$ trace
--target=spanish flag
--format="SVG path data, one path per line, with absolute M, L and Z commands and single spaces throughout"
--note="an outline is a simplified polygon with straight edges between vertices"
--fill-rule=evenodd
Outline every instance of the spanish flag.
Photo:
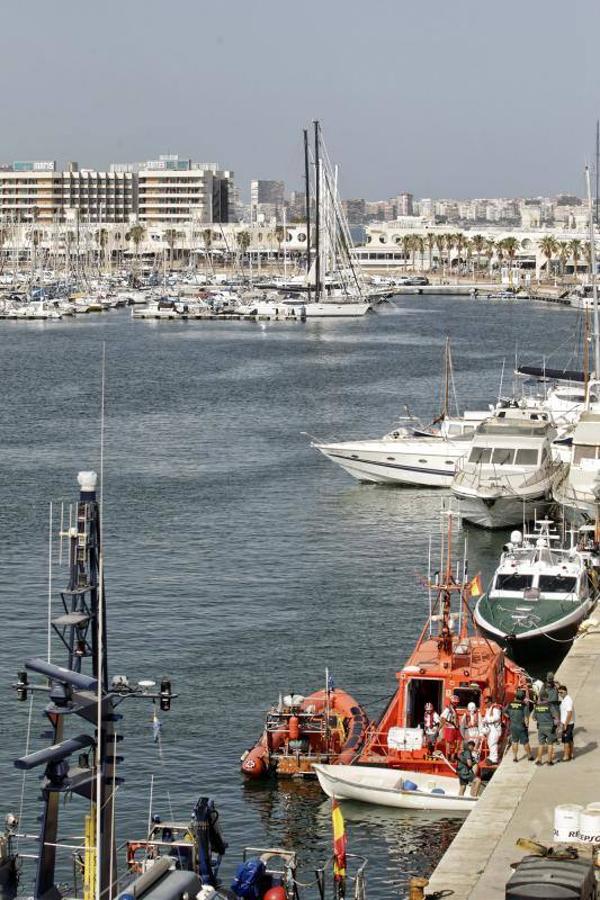
M 471 581 L 469 584 L 469 595 L 473 598 L 481 596 L 484 592 L 480 573 L 478 573 Z
M 342 812 L 336 799 L 332 797 L 332 809 L 333 843 L 334 881 L 341 886 L 344 883 L 346 875 L 346 859 L 347 837 L 345 830 L 345 825 Z M 343 893 L 338 892 L 338 896 L 343 896 Z

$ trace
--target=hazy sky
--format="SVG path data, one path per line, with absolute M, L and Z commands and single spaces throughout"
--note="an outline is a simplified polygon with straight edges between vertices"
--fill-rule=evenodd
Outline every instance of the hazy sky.
M 342 195 L 377 199 L 409 190 L 418 196 L 498 196 L 550 194 L 563 190 L 583 191 L 582 166 L 594 153 L 595 120 L 600 114 L 600 3 L 596 0 L 504 0 L 503 4 L 482 0 L 303 0 L 220 0 L 33 0 L 17 3 L 4 0 L 0 9 L 0 159 L 74 159 L 88 166 L 150 158 L 169 151 L 231 167 L 244 194 L 252 177 L 283 178 L 288 188 L 300 187 L 302 170 L 301 135 L 304 124 L 320 117 L 332 159 L 339 163 Z

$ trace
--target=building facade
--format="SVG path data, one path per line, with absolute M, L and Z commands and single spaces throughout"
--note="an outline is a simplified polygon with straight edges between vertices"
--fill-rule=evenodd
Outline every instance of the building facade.
M 73 161 L 65 171 L 57 171 L 55 162 L 43 161 L 16 162 L 0 168 L 0 223 L 39 223 L 44 224 L 77 221 L 81 223 L 104 223 L 179 224 L 189 222 L 229 222 L 234 173 L 219 168 L 215 163 L 202 164 L 170 156 L 139 164 L 113 164 L 108 171 L 81 168 Z

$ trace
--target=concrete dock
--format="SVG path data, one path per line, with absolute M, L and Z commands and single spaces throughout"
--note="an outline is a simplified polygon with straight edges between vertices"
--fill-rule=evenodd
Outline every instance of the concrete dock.
M 515 765 L 509 751 L 475 808 L 468 817 L 431 877 L 424 897 L 450 889 L 454 900 L 503 900 L 507 881 L 511 874 L 510 864 L 518 861 L 526 854 L 515 845 L 518 838 L 527 838 L 549 845 L 553 840 L 554 806 L 566 803 L 576 803 L 585 806 L 600 799 L 600 628 L 596 626 L 577 639 L 557 672 L 556 681 L 566 684 L 575 706 L 575 758 L 571 762 L 539 767 L 523 758 Z M 535 725 L 534 721 L 530 732 L 532 749 L 537 747 Z M 559 743 L 555 759 L 561 759 L 563 746 Z M 525 756 L 521 747 L 519 754 Z

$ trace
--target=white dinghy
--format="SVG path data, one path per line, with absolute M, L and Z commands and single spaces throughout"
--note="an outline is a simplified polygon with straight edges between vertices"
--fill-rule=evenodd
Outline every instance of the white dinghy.
M 444 810 L 469 812 L 478 799 L 469 795 L 459 796 L 459 779 L 454 777 L 426 774 L 376 766 L 342 765 L 326 765 L 317 764 L 313 766 L 321 786 L 326 795 L 337 799 L 357 801 L 382 806 L 423 810 Z

